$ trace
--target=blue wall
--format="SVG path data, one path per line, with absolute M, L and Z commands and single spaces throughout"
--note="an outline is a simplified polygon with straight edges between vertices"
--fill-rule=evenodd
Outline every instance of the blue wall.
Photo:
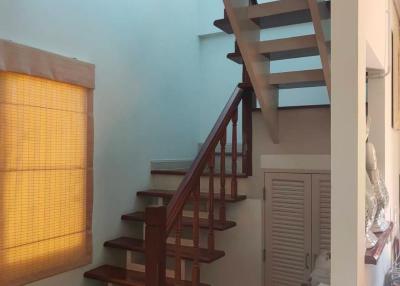
M 214 20 L 223 16 L 222 0 L 131 1 L 87 0 L 54 1 L 50 0 L 1 0 L 0 5 L 0 37 L 96 64 L 95 121 L 95 186 L 93 226 L 94 236 L 94 264 L 98 265 L 114 255 L 103 248 L 103 242 L 127 231 L 120 222 L 120 214 L 135 209 L 135 192 L 147 188 L 149 181 L 149 164 L 152 159 L 182 158 L 194 156 L 198 142 L 203 141 L 234 88 L 241 78 L 241 67 L 226 59 L 226 54 L 234 48 L 234 38 L 217 31 L 212 24 Z M 286 105 L 327 102 L 324 88 L 282 91 L 281 104 Z M 37 286 L 99 285 L 82 279 L 83 268 L 31 284 Z M 310 59 L 278 62 L 273 64 L 273 71 L 283 71 L 294 65 L 298 68 L 312 68 L 320 66 L 318 57 Z M 273 38 L 296 33 L 310 33 L 312 28 L 305 25 L 282 29 L 269 30 L 263 37 Z
M 83 279 L 84 270 L 114 259 L 117 252 L 103 248 L 104 241 L 117 237 L 129 231 L 127 225 L 121 224 L 120 215 L 134 210 L 136 202 L 135 192 L 148 187 L 150 175 L 150 161 L 155 158 L 193 157 L 197 148 L 199 130 L 196 101 L 198 96 L 198 67 L 199 55 L 197 31 L 197 5 L 196 1 L 180 0 L 171 1 L 105 0 L 34 0 L 1 0 L 0 5 L 0 38 L 9 40 L 90 62 L 96 64 L 95 117 L 95 182 L 93 223 L 94 245 L 94 265 L 72 271 L 32 284 L 36 286 L 104 285 Z

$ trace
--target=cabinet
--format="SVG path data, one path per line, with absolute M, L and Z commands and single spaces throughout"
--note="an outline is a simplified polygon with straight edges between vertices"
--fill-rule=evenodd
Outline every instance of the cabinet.
M 265 202 L 265 214 L 266 278 L 266 286 L 298 286 L 307 281 L 311 273 L 315 259 L 322 250 L 330 250 L 330 238 L 331 234 L 330 215 L 331 190 L 329 174 L 293 173 L 275 173 L 266 173 L 265 182 L 266 193 Z

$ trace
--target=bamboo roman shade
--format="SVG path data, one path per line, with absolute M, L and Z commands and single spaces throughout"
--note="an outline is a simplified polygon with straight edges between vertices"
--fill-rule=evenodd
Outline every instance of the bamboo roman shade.
M 89 78 L 93 79 L 94 67 L 90 65 L 45 52 L 0 40 L 0 280 L 0 284 L 9 286 L 22 285 L 90 263 L 92 254 L 92 235 L 91 228 L 93 173 L 93 107 L 92 90 L 94 85 Z M 74 72 L 76 67 L 77 73 L 83 73 L 84 82 L 75 79 Z M 87 70 L 88 75 L 82 72 L 82 67 Z

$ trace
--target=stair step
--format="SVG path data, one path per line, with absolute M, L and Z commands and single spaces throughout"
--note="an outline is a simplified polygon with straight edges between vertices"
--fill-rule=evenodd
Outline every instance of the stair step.
M 181 176 L 186 175 L 187 171 L 188 170 L 180 169 L 153 169 L 152 171 L 151 169 L 151 174 L 156 175 L 172 175 Z M 247 178 L 248 176 L 246 174 L 242 173 L 238 173 L 237 176 L 237 178 Z M 232 177 L 232 174 L 230 173 L 226 173 L 225 175 L 227 178 Z M 208 171 L 206 171 L 201 175 L 204 176 L 209 176 L 209 175 Z M 218 172 L 214 174 L 215 177 L 219 177 L 221 175 Z
M 93 279 L 105 282 L 123 286 L 145 286 L 145 273 L 136 271 L 128 270 L 118 267 L 107 265 L 105 265 L 84 273 L 84 277 Z M 174 279 L 167 278 L 167 285 L 170 286 L 176 285 Z M 187 281 L 183 281 L 181 285 L 184 286 L 191 286 L 193 282 Z M 208 284 L 200 283 L 200 286 L 209 286 Z
M 272 2 L 249 6 L 248 11 L 249 18 L 251 19 L 263 29 L 265 29 L 277 27 L 304 23 L 312 21 L 308 5 L 306 0 L 281 0 Z M 214 21 L 214 25 L 223 31 L 229 34 L 234 33 L 228 19 L 225 18 Z M 324 13 L 325 9 L 321 9 L 321 18 L 326 19 L 330 18 L 330 13 Z M 328 12 L 330 9 L 330 1 L 319 2 L 320 5 L 326 6 Z
M 274 73 L 269 75 L 269 83 L 276 86 L 281 89 L 296 88 L 307 87 L 324 86 L 325 82 L 322 68 L 316 70 L 310 70 L 290 72 L 278 73 Z
M 265 41 L 259 42 L 257 48 L 259 53 L 267 57 L 272 61 L 279 60 L 295 58 L 312 56 L 319 55 L 319 52 L 317 44 L 315 35 L 305 35 L 307 36 L 294 37 L 290 38 Z M 237 63 L 243 64 L 243 60 L 240 52 L 237 52 L 228 54 L 228 58 Z
M 127 250 L 144 253 L 145 251 L 145 244 L 144 240 L 125 237 L 122 237 L 117 239 L 105 242 L 104 246 L 107 247 Z M 225 252 L 218 250 L 209 251 L 208 249 L 200 248 L 198 250 L 198 258 L 201 263 L 210 263 L 215 261 L 225 256 Z M 195 260 L 196 254 L 196 250 L 194 247 L 186 246 L 181 246 L 181 255 L 182 259 L 191 260 Z M 175 257 L 176 251 L 176 247 L 172 244 L 167 244 L 167 256 Z
M 330 108 L 330 104 L 313 104 L 309 105 L 304 105 L 286 106 L 280 106 L 279 105 L 278 110 L 287 110 L 304 109 L 318 109 L 322 108 L 327 109 L 325 108 Z M 252 111 L 257 112 L 261 112 L 261 108 L 256 108 Z
M 252 86 L 251 82 L 242 82 L 238 84 L 238 87 L 245 90 L 253 90 L 253 86 Z
M 171 190 L 161 190 L 151 189 L 153 190 L 149 190 L 137 192 L 137 196 L 142 197 L 150 197 L 167 199 L 171 199 L 175 193 L 175 191 Z M 239 195 L 235 198 L 232 198 L 228 193 L 225 197 L 225 201 L 228 203 L 234 203 L 242 201 L 248 198 L 244 195 Z M 209 194 L 201 191 L 200 195 L 200 199 L 203 200 L 208 200 L 209 196 Z M 221 198 L 219 192 L 214 195 L 216 201 L 220 201 Z
M 129 221 L 144 222 L 145 217 L 145 213 L 143 212 L 135 212 L 128 214 L 122 215 L 121 219 L 124 220 Z M 236 226 L 236 223 L 232 221 L 227 221 L 223 222 L 219 220 L 215 220 L 214 223 L 214 230 L 223 231 L 232 228 Z M 193 225 L 193 218 L 189 217 L 183 217 L 182 221 L 182 225 L 185 227 L 192 227 Z M 208 219 L 201 219 L 200 218 L 199 223 L 200 228 L 204 229 L 208 229 L 209 228 L 209 224 Z

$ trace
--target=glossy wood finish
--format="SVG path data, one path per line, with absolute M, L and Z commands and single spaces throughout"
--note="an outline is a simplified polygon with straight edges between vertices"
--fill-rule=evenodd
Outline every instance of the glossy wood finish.
M 175 242 L 176 246 L 175 267 L 175 281 L 179 284 L 181 277 L 181 271 L 180 267 L 181 261 L 181 226 L 192 225 L 193 252 L 195 253 L 192 265 L 192 285 L 196 286 L 200 284 L 200 262 L 199 258 L 200 244 L 199 232 L 202 227 L 208 229 L 208 240 L 207 249 L 209 253 L 213 253 L 215 250 L 214 230 L 218 228 L 225 228 L 233 226 L 232 223 L 226 221 L 225 208 L 225 187 L 226 131 L 228 125 L 231 121 L 233 127 L 232 158 L 232 197 L 231 201 L 236 201 L 240 199 L 237 193 L 237 135 L 238 107 L 246 93 L 241 88 L 237 87 L 222 112 L 208 137 L 188 171 L 183 171 L 185 176 L 178 189 L 172 196 L 167 208 L 166 225 L 166 234 L 168 234 L 175 228 Z M 220 220 L 215 222 L 214 215 L 214 203 L 216 196 L 214 190 L 215 160 L 215 152 L 218 143 L 221 143 L 221 180 L 224 190 L 220 193 L 219 200 L 221 206 L 220 211 Z M 147 253 L 147 239 L 151 242 L 161 238 L 151 237 L 157 233 L 153 230 L 147 230 L 148 226 L 146 229 L 146 268 L 149 264 L 152 273 L 158 267 L 164 267 L 155 260 L 160 255 L 163 250 L 165 255 L 166 236 L 158 242 L 164 244 L 164 249 L 155 250 L 149 251 L 149 256 Z M 200 202 L 202 198 L 200 191 L 200 177 L 206 174 L 209 176 L 209 192 L 207 196 L 209 210 L 207 219 L 200 219 Z M 193 217 L 181 217 L 184 207 L 188 202 L 192 197 Z M 142 214 L 123 215 L 123 219 L 135 221 L 140 221 Z M 165 192 L 161 193 L 142 192 L 141 195 L 147 193 L 152 196 L 159 196 L 163 197 L 172 195 Z M 251 136 L 251 130 L 246 130 L 246 136 Z M 156 277 L 148 283 L 155 283 Z M 208 164 L 208 173 L 204 172 Z M 247 124 L 244 128 L 250 125 Z
M 317 104 L 315 105 L 310 105 L 292 106 L 283 106 L 278 108 L 278 110 L 285 110 L 302 109 L 315 109 L 324 108 L 328 109 L 330 108 L 330 104 Z M 252 110 L 254 111 L 252 112 L 257 112 L 261 111 L 257 108 Z
M 164 190 L 152 189 L 150 190 L 137 192 L 137 196 L 142 197 L 158 198 L 171 199 L 175 193 L 175 191 L 171 190 Z M 242 195 L 238 195 L 238 197 L 237 198 L 225 197 L 224 201 L 227 203 L 234 203 L 242 201 L 246 199 L 246 196 Z M 200 199 L 204 201 L 208 201 L 209 199 L 209 193 L 201 192 L 200 195 Z M 218 202 L 222 200 L 222 196 L 221 193 L 215 193 L 214 196 L 214 200 Z M 216 174 L 214 177 L 217 176 Z
M 200 177 L 209 159 L 209 155 L 215 150 L 217 144 L 220 140 L 220 136 L 225 132 L 227 126 L 242 99 L 243 94 L 243 90 L 237 87 L 226 105 L 213 128 L 211 132 L 202 146 L 191 167 L 186 174 L 177 191 L 172 198 L 167 209 L 167 232 L 171 231 L 176 221 L 178 214 L 182 211 L 184 206 L 187 202 L 195 186 L 197 186 Z
M 117 285 L 126 286 L 150 286 L 145 281 L 145 273 L 143 272 L 133 271 L 113 266 L 107 265 L 102 266 L 87 272 L 84 275 L 85 277 Z M 166 286 L 176 286 L 174 279 L 166 279 Z M 191 281 L 183 281 L 180 286 L 190 286 L 192 285 Z M 209 286 L 209 285 L 201 283 L 200 286 Z
M 145 241 L 146 269 L 146 273 L 145 278 L 146 286 L 166 286 L 166 242 L 166 208 L 162 206 L 163 207 L 147 207 L 145 216 L 146 228 L 145 235 L 146 239 Z
M 214 177 L 215 157 L 215 153 L 212 153 L 209 160 L 209 165 L 208 163 L 210 173 L 209 182 L 209 189 L 208 210 L 208 219 L 209 223 L 208 236 L 208 247 L 209 251 L 213 251 L 215 248 L 214 226 L 214 199 L 215 195 L 214 188 Z M 199 200 L 200 198 L 200 193 L 199 195 Z
M 386 245 L 393 230 L 394 224 L 390 222 L 390 225 L 388 229 L 384 232 L 380 233 L 376 233 L 377 237 L 378 237 L 378 241 L 375 247 L 366 250 L 365 259 L 365 264 L 369 264 L 376 265 Z
M 178 284 L 181 282 L 182 276 L 182 260 L 181 262 L 182 255 L 181 251 L 182 251 L 181 241 L 182 235 L 182 212 L 178 217 L 176 224 L 175 239 L 175 247 L 174 245 L 175 253 L 175 280 Z M 167 248 L 168 250 L 168 245 Z
M 226 130 L 224 130 L 220 140 L 221 157 L 220 168 L 220 200 L 219 217 L 220 221 L 225 222 L 226 220 L 226 204 L 225 206 L 226 198 L 226 185 L 225 174 L 226 146 L 226 136 L 227 138 Z
M 329 98 L 331 94 L 331 72 L 330 63 L 329 50 L 327 44 L 327 40 L 325 37 L 322 25 L 322 19 L 321 15 L 324 10 L 322 12 L 317 0 L 307 0 L 308 4 L 311 14 L 317 42 L 323 68 L 323 72 L 325 81 L 327 87 Z
M 154 169 L 156 170 L 152 170 L 151 173 L 153 175 L 163 175 L 180 176 L 184 176 L 188 174 L 189 170 L 184 170 L 180 169 L 174 170 L 175 169 L 169 170 L 160 170 Z M 237 172 L 236 177 L 241 178 L 246 178 L 248 177 L 247 174 L 243 173 L 238 173 Z M 207 169 L 200 175 L 203 177 L 207 177 L 210 175 Z M 225 171 L 225 177 L 228 178 L 232 177 L 232 173 L 226 173 Z M 215 176 L 220 176 L 220 175 L 219 171 L 218 173 L 214 173 Z
M 232 228 L 236 226 L 236 223 L 225 219 L 224 221 L 223 221 L 219 219 L 213 221 L 214 230 L 219 231 L 224 231 L 228 229 Z M 135 213 L 126 214 L 121 217 L 123 221 L 140 222 L 144 222 L 144 212 L 133 212 Z M 193 224 L 193 218 L 191 217 L 183 217 L 182 220 L 182 227 L 187 228 L 192 228 Z M 209 222 L 208 218 L 206 219 L 200 218 L 199 224 L 199 228 L 207 230 L 209 229 Z
M 253 96 L 252 92 L 248 92 L 246 96 L 243 97 L 242 108 L 242 153 L 241 151 L 243 159 L 242 162 L 242 171 L 248 175 L 248 176 L 252 176 L 252 171 L 253 173 L 252 167 L 253 163 L 252 156 L 252 118 L 253 104 L 252 99 L 253 101 Z
M 198 182 L 194 188 L 193 193 L 193 215 L 194 213 L 193 222 L 193 231 L 192 237 L 193 241 L 193 245 L 195 253 L 195 258 L 192 265 L 192 285 L 194 286 L 198 286 L 200 283 L 200 275 L 199 252 L 200 235 L 199 230 L 199 221 L 200 219 L 199 214 L 200 208 L 199 210 L 200 204 L 200 181 L 198 181 Z
M 144 240 L 127 237 L 121 237 L 116 239 L 105 242 L 104 245 L 105 247 L 132 251 L 140 253 L 144 253 L 145 249 L 145 244 Z M 183 259 L 193 261 L 195 258 L 196 252 L 194 247 L 181 245 L 178 249 L 176 244 L 167 244 L 167 250 L 166 252 L 167 256 L 175 258 L 177 255 L 178 257 L 177 251 L 180 251 L 179 256 Z M 199 248 L 198 252 L 199 256 L 198 258 L 201 263 L 210 263 L 215 261 L 221 258 L 225 255 L 224 251 L 216 250 L 211 251 L 207 248 Z
M 237 131 L 238 115 L 238 111 L 236 110 L 232 118 L 232 168 L 231 189 L 231 194 L 232 198 L 236 198 L 237 196 Z

